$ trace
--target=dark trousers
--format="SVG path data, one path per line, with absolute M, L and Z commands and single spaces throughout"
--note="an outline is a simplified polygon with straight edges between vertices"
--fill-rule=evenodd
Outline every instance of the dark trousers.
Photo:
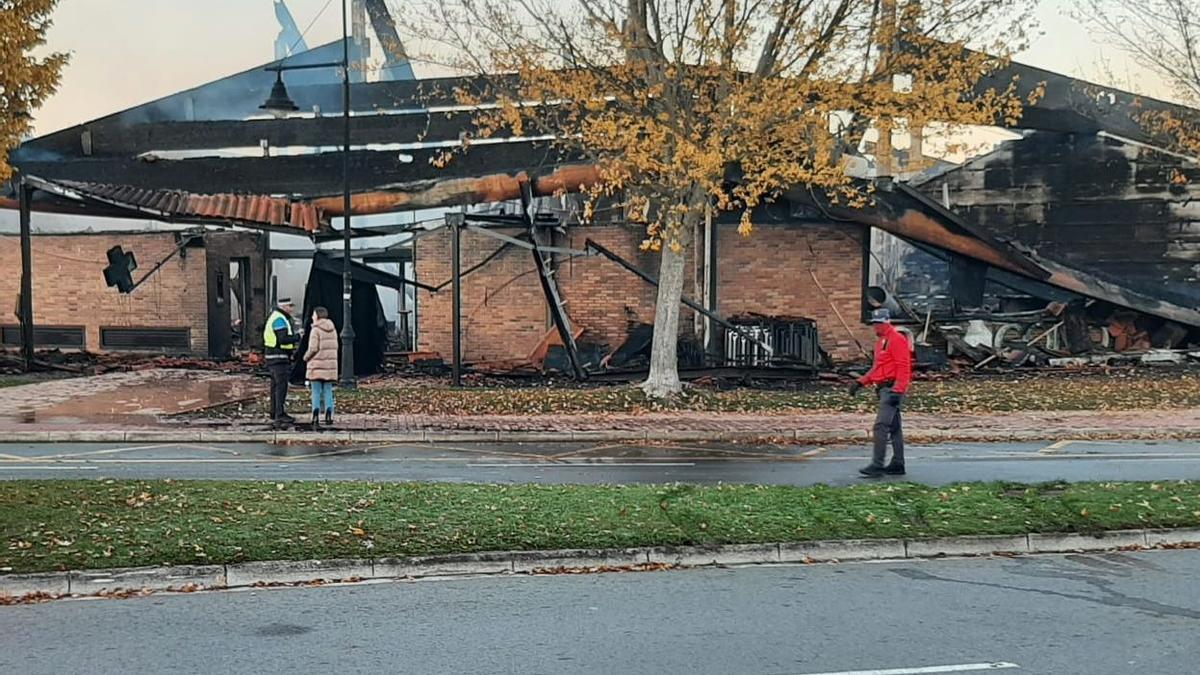
M 894 394 L 890 387 L 882 387 L 879 391 L 879 407 L 873 430 L 873 453 L 872 466 L 883 466 L 889 437 L 890 437 L 893 451 L 892 463 L 899 466 L 904 465 L 904 446 L 901 422 L 901 408 L 903 401 L 903 395 Z
M 267 362 L 271 378 L 270 400 L 271 404 L 271 419 L 277 421 L 283 418 L 290 377 L 291 365 L 287 359 Z

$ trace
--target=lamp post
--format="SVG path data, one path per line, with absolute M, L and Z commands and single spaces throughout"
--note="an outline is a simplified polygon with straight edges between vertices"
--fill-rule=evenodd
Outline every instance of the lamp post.
M 351 225 L 350 146 L 350 86 L 349 27 L 347 0 L 342 0 L 343 46 L 342 60 L 337 62 L 295 65 L 276 64 L 265 69 L 276 74 L 276 80 L 267 101 L 259 108 L 281 116 L 297 111 L 298 107 L 288 94 L 282 75 L 284 71 L 338 67 L 342 68 L 343 82 L 343 302 L 341 341 L 341 386 L 354 387 L 356 382 L 354 350 L 355 334 L 352 323 L 352 290 Z

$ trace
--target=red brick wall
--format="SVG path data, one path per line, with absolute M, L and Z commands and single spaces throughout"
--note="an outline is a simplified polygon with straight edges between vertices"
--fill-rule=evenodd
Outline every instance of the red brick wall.
M 741 237 L 733 227 L 724 226 L 719 229 L 719 311 L 723 317 L 750 312 L 771 315 L 803 316 L 816 320 L 822 347 L 836 360 L 856 360 L 862 358 L 854 339 L 858 339 L 869 352 L 874 341 L 873 332 L 862 321 L 863 238 L 867 236 L 864 229 L 856 225 L 824 224 L 784 225 L 757 225 L 750 237 Z M 846 331 L 838 313 L 851 330 Z
M 831 300 L 856 335 L 869 349 L 871 332 L 861 321 L 862 231 L 853 225 L 760 225 L 750 238 L 742 238 L 731 224 L 719 227 L 719 312 L 724 316 L 745 312 L 806 316 L 817 320 L 823 346 L 838 360 L 857 358 L 857 348 L 831 308 Z M 524 359 L 550 328 L 544 298 L 528 251 L 514 247 L 464 279 L 463 347 L 466 361 Z M 603 257 L 567 259 L 559 255 L 558 282 L 573 322 L 586 330 L 586 338 L 616 348 L 626 339 L 628 321 L 653 322 L 656 289 Z M 581 250 L 590 237 L 650 274 L 658 275 L 658 254 L 639 252 L 644 235 L 640 228 L 619 226 L 572 227 L 553 244 Z M 421 292 L 418 304 L 419 348 L 436 351 L 448 358 L 451 353 L 450 311 L 451 295 L 448 288 L 439 294 Z M 449 233 L 442 231 L 417 240 L 416 278 L 426 284 L 439 284 L 450 279 Z M 501 242 L 473 232 L 463 232 L 463 270 L 485 259 Z M 694 263 L 689 256 L 684 295 L 694 296 Z M 680 332 L 692 330 L 692 311 L 681 308 Z M 816 261 L 816 275 L 827 293 L 819 291 L 808 272 L 810 261 Z
M 629 321 L 653 323 L 657 289 L 606 258 L 598 256 L 574 259 L 562 264 L 558 277 L 563 292 L 568 301 L 568 311 L 574 322 L 586 329 L 588 338 L 594 341 L 608 344 L 611 349 L 617 348 L 627 338 Z M 606 226 L 569 229 L 566 240 L 571 249 L 583 250 L 588 238 L 619 255 L 650 275 L 658 276 L 659 254 L 640 252 L 640 245 L 644 238 L 644 231 L 640 228 Z
M 463 279 L 462 304 L 462 338 L 465 361 L 524 359 L 545 334 L 549 326 L 544 297 L 534 269 L 531 252 L 517 247 L 510 247 L 506 251 Z M 417 303 L 419 348 L 435 350 L 448 359 L 452 352 L 451 319 L 452 287 L 448 284 L 442 292 L 435 294 L 419 290 Z M 418 239 L 415 252 L 417 281 L 436 286 L 450 279 L 450 233 L 444 229 Z M 465 229 L 461 234 L 462 270 L 468 270 L 504 244 L 500 241 Z M 519 231 L 502 230 L 514 237 Z
M 35 324 L 74 326 L 85 326 L 87 349 L 99 351 L 101 326 L 134 327 L 189 328 L 193 354 L 207 353 L 207 305 L 206 256 L 203 248 L 188 248 L 186 258 L 175 257 L 130 296 L 106 286 L 102 270 L 107 265 L 106 250 L 118 244 L 134 252 L 140 267 L 134 274 L 137 279 L 176 247 L 175 236 L 169 233 L 144 234 L 36 235 L 33 239 L 33 295 Z M 11 326 L 17 323 L 15 312 L 20 290 L 21 262 L 19 237 L 0 235 L 0 323 Z

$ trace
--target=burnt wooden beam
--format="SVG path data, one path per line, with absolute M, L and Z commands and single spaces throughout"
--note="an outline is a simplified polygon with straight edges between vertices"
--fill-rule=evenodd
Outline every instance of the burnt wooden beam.
M 202 158 L 177 160 L 126 158 L 102 158 L 65 162 L 18 162 L 23 173 L 47 180 L 68 180 L 94 183 L 135 185 L 143 189 L 181 190 L 203 194 L 221 193 L 287 195 L 299 198 L 311 198 L 341 194 L 342 186 L 342 152 L 332 152 L 312 155 L 238 158 Z M 392 185 L 413 186 L 425 181 L 432 185 L 443 180 L 527 171 L 537 173 L 580 158 L 565 154 L 546 142 L 520 142 L 471 146 L 464 154 L 456 156 L 442 169 L 434 164 L 445 153 L 445 149 L 431 148 L 402 151 L 353 151 L 350 156 L 350 188 L 356 192 L 384 189 Z
M 30 206 L 31 212 L 99 217 L 133 219 L 144 220 L 148 217 L 144 213 L 95 202 L 75 201 L 50 195 L 41 191 L 35 190 Z M 19 200 L 4 197 L 0 197 L 0 210 L 19 210 Z
M 14 152 L 14 159 L 42 160 L 54 158 L 83 157 L 95 152 L 98 138 L 110 139 L 142 125 L 169 124 L 200 124 L 205 121 L 244 124 L 277 121 L 247 119 L 263 115 L 259 108 L 274 82 L 274 75 L 257 68 L 211 83 L 28 141 Z M 394 111 L 418 111 L 433 107 L 460 106 L 460 93 L 482 102 L 495 101 L 492 90 L 511 87 L 515 77 L 501 75 L 490 77 L 457 77 L 353 84 L 351 110 L 360 114 Z M 315 108 L 336 119 L 343 108 L 341 84 L 300 86 L 289 85 L 289 92 L 301 111 L 310 112 Z M 205 145 L 200 147 L 230 147 L 218 138 L 213 138 L 219 145 Z M 283 120 L 287 122 L 300 122 L 304 120 Z M 192 133 L 184 129 L 185 136 Z
M 601 181 L 599 167 L 589 164 L 570 164 L 556 167 L 543 173 L 535 171 L 533 177 L 524 171 L 458 178 L 445 178 L 434 181 L 427 180 L 389 185 L 384 189 L 352 194 L 351 205 L 352 215 L 368 215 L 446 206 L 501 202 L 520 198 L 522 182 L 529 182 L 535 196 L 549 196 L 559 193 L 575 193 Z M 340 198 L 328 197 L 312 201 L 313 205 L 329 216 L 341 216 L 344 208 Z
M 130 156 L 154 152 L 232 148 L 259 148 L 264 142 L 269 148 L 290 147 L 339 147 L 342 141 L 342 118 L 338 116 L 305 118 L 180 122 L 174 121 L 136 124 L 125 127 L 98 125 L 76 134 L 56 134 L 28 143 L 29 148 L 70 158 Z M 365 115 L 351 117 L 351 136 L 353 145 L 458 141 L 477 132 L 470 112 L 412 112 L 392 115 Z

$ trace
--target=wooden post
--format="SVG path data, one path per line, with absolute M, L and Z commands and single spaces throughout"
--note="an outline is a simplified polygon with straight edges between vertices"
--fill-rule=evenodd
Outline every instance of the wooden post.
M 25 372 L 33 371 L 35 354 L 32 285 L 32 245 L 31 212 L 32 189 L 21 177 L 18 184 L 19 217 L 22 269 L 20 285 L 20 315 L 22 350 Z

